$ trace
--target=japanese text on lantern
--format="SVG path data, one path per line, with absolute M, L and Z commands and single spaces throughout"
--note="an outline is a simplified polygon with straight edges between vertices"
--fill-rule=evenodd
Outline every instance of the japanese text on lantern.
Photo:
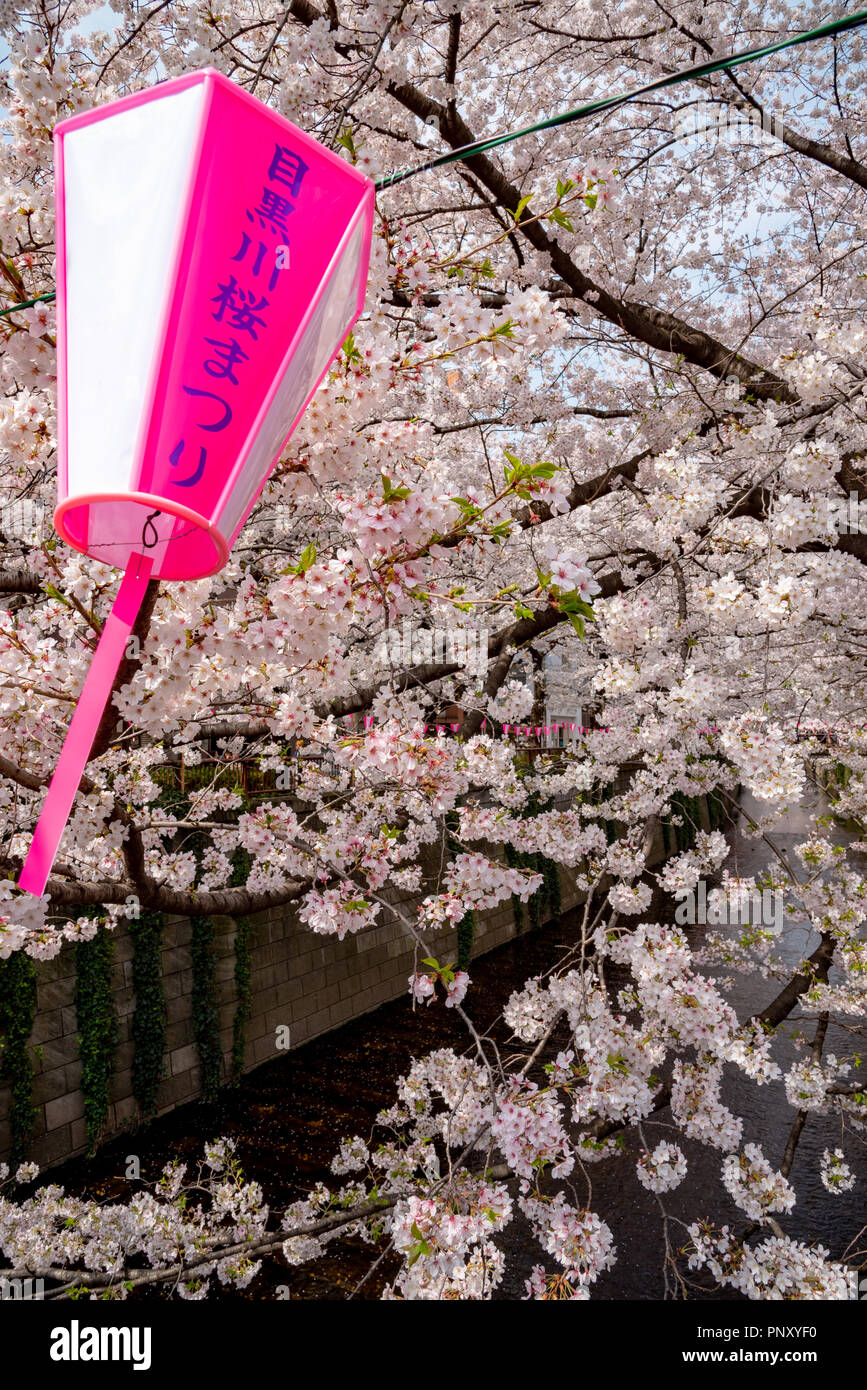
M 196 423 L 196 429 L 211 434 L 221 433 L 232 421 L 232 392 L 240 383 L 239 372 L 252 371 L 260 331 L 268 333 L 267 311 L 289 248 L 281 242 L 289 239 L 288 218 L 296 209 L 296 202 L 309 166 L 287 146 L 276 143 L 258 204 L 245 210 L 246 225 L 239 228 L 239 247 L 230 259 L 237 267 L 238 279 L 231 265 L 219 279 L 212 301 L 211 316 L 221 329 L 203 340 L 202 370 L 215 382 L 221 383 L 219 391 L 183 383 L 184 393 L 213 403 Z M 173 476 L 171 485 L 183 488 L 196 486 L 205 474 L 208 458 L 208 441 L 194 440 L 192 468 L 185 476 Z M 182 475 L 186 440 L 180 438 L 169 454 L 171 464 Z M 271 269 L 266 282 L 262 272 Z

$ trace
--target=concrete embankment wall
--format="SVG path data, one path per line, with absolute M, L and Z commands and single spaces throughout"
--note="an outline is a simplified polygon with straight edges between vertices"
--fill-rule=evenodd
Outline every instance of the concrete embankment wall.
M 416 962 L 414 942 L 394 913 L 384 911 L 377 926 L 342 940 L 314 934 L 300 921 L 292 904 L 252 916 L 248 1022 L 245 1029 L 244 1071 L 279 1056 L 279 1046 L 296 1047 L 405 993 Z M 31 1041 L 35 1125 L 25 1155 L 46 1167 L 86 1150 L 85 1102 L 81 1087 L 80 1039 L 76 1008 L 76 947 L 67 945 L 53 960 L 36 964 L 37 1006 Z M 191 920 L 167 917 L 162 923 L 160 962 L 166 1014 L 165 1050 L 156 1111 L 159 1115 L 200 1096 L 202 1088 L 200 1058 L 195 1035 Z M 134 1126 L 140 1118 L 133 1092 L 133 1019 L 137 1003 L 133 983 L 134 937 L 126 925 L 112 933 L 111 988 L 118 1026 L 114 1076 L 111 1081 L 102 1139 Z M 236 1005 L 235 954 L 236 921 L 228 917 L 213 917 L 215 962 L 214 1003 L 217 1013 L 223 1080 L 229 1080 Z M 510 899 L 477 917 L 471 956 L 482 955 L 515 937 L 518 928 Z M 439 962 L 455 963 L 458 953 L 457 933 L 454 927 L 424 937 L 430 951 Z M 10 1087 L 0 1084 L 0 1159 L 8 1158 L 11 1146 Z M 584 900 L 576 887 L 577 870 L 560 869 L 561 911 L 566 912 Z M 442 850 L 437 845 L 421 863 L 428 892 L 441 868 Z M 415 921 L 418 896 L 390 890 L 388 900 Z M 649 862 L 658 863 L 665 853 L 663 830 L 659 826 Z M 701 824 L 708 829 L 707 804 L 701 801 Z M 675 851 L 669 835 L 668 852 Z M 499 858 L 501 849 L 488 850 Z
M 313 934 L 299 919 L 292 904 L 252 916 L 250 1014 L 246 1027 L 244 1071 L 278 1055 L 278 1042 L 296 1047 L 405 993 L 415 960 L 414 943 L 394 913 L 382 912 L 379 925 L 343 939 Z M 37 1008 L 30 1049 L 34 1068 L 33 1092 L 37 1120 L 26 1155 L 46 1167 L 87 1149 L 76 1006 L 76 959 L 74 946 L 67 946 L 52 960 L 36 964 Z M 200 1068 L 193 1016 L 192 922 L 188 919 L 166 917 L 162 928 L 161 960 L 167 1022 L 163 1080 L 159 1087 L 157 1113 L 163 1113 L 200 1095 Z M 136 1122 L 139 1114 L 132 1086 L 133 1043 L 132 1024 L 136 1002 L 133 981 L 134 938 L 126 925 L 112 933 L 111 983 L 118 1022 L 118 1040 L 104 1138 Z M 218 1009 L 224 1078 L 229 1076 L 235 1006 L 235 919 L 212 915 L 216 961 L 215 1003 Z M 516 925 L 510 900 L 477 916 L 472 955 L 483 954 L 514 937 Z M 455 928 L 424 937 L 434 957 L 445 964 L 458 959 Z M 0 1159 L 8 1158 L 11 1144 L 9 1087 L 0 1085 Z M 560 872 L 563 911 L 579 902 L 574 870 Z M 389 899 L 415 921 L 418 897 L 391 891 Z

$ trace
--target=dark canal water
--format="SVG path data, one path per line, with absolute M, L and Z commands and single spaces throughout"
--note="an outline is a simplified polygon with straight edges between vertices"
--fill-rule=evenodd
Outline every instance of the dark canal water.
M 72 1191 L 111 1200 L 129 1196 L 129 1185 L 123 1175 L 129 1153 L 140 1156 L 142 1175 L 151 1180 L 174 1155 L 195 1164 L 204 1141 L 225 1133 L 235 1139 L 246 1174 L 262 1183 L 274 1212 L 302 1197 L 319 1180 L 330 1181 L 329 1165 L 341 1135 L 368 1134 L 378 1111 L 394 1101 L 394 1082 L 416 1055 L 440 1046 L 466 1047 L 466 1034 L 459 1020 L 440 1006 L 413 1009 L 407 996 L 261 1067 L 212 1106 L 195 1103 L 106 1145 L 93 1160 L 76 1159 L 51 1172 L 51 1179 Z M 867 1146 L 830 1117 L 808 1117 L 790 1176 L 799 1197 L 795 1209 L 779 1223 L 791 1237 L 822 1244 L 838 1259 L 867 1222 Z M 593 1287 L 594 1298 L 660 1300 L 665 1294 L 662 1227 L 657 1201 L 635 1179 L 636 1140 L 620 1156 L 587 1167 L 592 1192 L 579 1173 L 573 1180 L 578 1198 L 589 1203 L 611 1226 L 619 1253 L 616 1265 Z M 474 963 L 467 1005 L 475 1024 L 513 1052 L 509 1031 L 495 1021 L 507 998 L 529 976 L 551 969 L 577 936 L 579 917 L 576 912 L 516 939 Z M 281 1285 L 299 1299 L 345 1299 L 368 1271 L 373 1257 L 365 1244 L 346 1241 L 328 1245 L 324 1257 L 307 1266 L 288 1268 L 281 1260 L 266 1261 L 258 1278 L 244 1291 L 214 1294 L 223 1299 L 270 1299 Z M 744 1119 L 744 1140 L 760 1143 L 768 1160 L 778 1167 L 794 1115 L 780 1081 L 759 1088 L 728 1068 L 723 1100 Z M 688 1223 L 707 1215 L 741 1228 L 745 1220 L 722 1189 L 720 1152 L 680 1139 L 690 1167 L 686 1180 L 663 1200 L 670 1215 Z M 518 1220 L 505 1235 L 511 1268 L 497 1296 L 514 1300 L 524 1296 L 524 1280 L 535 1263 L 551 1264 Z M 820 1185 L 819 1162 L 824 1148 L 843 1147 L 857 1180 L 853 1191 L 834 1197 Z M 742 976 L 732 999 L 741 1018 L 764 1006 L 780 988 L 775 983 Z M 737 832 L 726 868 L 742 876 L 757 873 L 766 863 L 767 850 Z M 774 839 L 785 851 L 804 838 L 811 806 L 807 803 Z M 796 925 L 785 932 L 784 953 L 793 964 L 812 946 L 808 927 Z M 858 1037 L 831 1028 L 825 1050 L 843 1056 L 858 1051 Z M 651 1144 L 672 1135 L 670 1114 L 664 1110 L 644 1127 Z M 357 1296 L 376 1299 L 394 1270 L 385 1263 Z M 690 1291 L 695 1298 L 734 1297 L 710 1291 L 707 1277 L 698 1276 Z M 800 1054 L 788 1038 L 774 1054 L 784 1069 Z M 680 1249 L 687 1233 L 675 1223 L 670 1228 L 671 1243 Z M 565 1044 L 565 1033 L 551 1041 L 550 1056 Z M 811 1038 L 815 1024 L 811 1018 L 802 1025 Z M 802 1026 L 794 1019 L 786 1031 L 794 1033 Z M 831 838 L 849 838 L 837 829 Z M 867 1246 L 864 1234 L 854 1248 Z

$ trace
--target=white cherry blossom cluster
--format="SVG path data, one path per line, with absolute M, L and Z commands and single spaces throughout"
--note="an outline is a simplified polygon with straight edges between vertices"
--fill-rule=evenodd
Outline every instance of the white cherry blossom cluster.
M 563 1125 L 562 1107 L 556 1096 L 537 1087 L 535 1083 L 525 1080 L 520 1087 L 501 1098 L 490 1130 L 510 1168 L 518 1175 L 530 1179 L 540 1162 L 551 1164 L 553 1177 L 567 1177 L 575 1164 Z
M 667 860 L 658 876 L 661 885 L 667 892 L 695 888 L 703 874 L 715 872 L 729 855 L 730 848 L 724 836 L 718 831 L 709 832 L 699 831 L 692 849 Z
M 571 1276 L 579 1286 L 593 1284 L 604 1271 L 615 1265 L 617 1256 L 613 1235 L 607 1224 L 591 1211 L 580 1210 L 569 1204 L 561 1192 L 552 1200 L 546 1201 L 530 1196 L 519 1197 L 519 1204 L 525 1216 L 529 1218 L 536 1234 L 543 1247 Z
M 784 1077 L 787 1100 L 798 1109 L 820 1112 L 826 1108 L 828 1087 L 833 1078 L 827 1075 L 821 1063 L 806 1060 L 792 1065 Z
M 722 1104 L 720 1096 L 722 1063 L 718 1061 L 708 1061 L 701 1064 L 684 1062 L 677 1058 L 674 1064 L 671 1105 L 672 1113 L 686 1136 L 728 1153 L 737 1148 L 742 1136 L 743 1122 Z
M 837 1148 L 833 1151 L 826 1149 L 823 1152 L 820 1165 L 820 1175 L 823 1186 L 831 1193 L 839 1195 L 851 1190 L 855 1185 L 855 1178 L 845 1159 L 844 1150 Z
M 660 1193 L 672 1190 L 681 1183 L 687 1172 L 687 1162 L 685 1156 L 679 1146 L 663 1140 L 650 1152 L 643 1151 L 637 1162 L 637 1176 L 642 1185 L 650 1191 Z
M 714 580 L 705 588 L 698 591 L 696 597 L 701 610 L 722 628 L 736 628 L 748 620 L 754 608 L 753 601 L 745 585 L 737 579 L 732 570 Z
M 512 869 L 482 854 L 463 853 L 457 855 L 449 865 L 444 875 L 444 883 L 447 890 L 460 895 L 459 901 L 464 911 L 474 908 L 482 909 L 494 907 L 506 898 L 515 895 L 526 901 L 542 885 L 542 877 L 538 874 L 525 875 L 520 869 Z
M 617 883 L 609 890 L 608 901 L 616 911 L 626 915 L 636 915 L 644 911 L 649 905 L 652 899 L 652 889 L 649 884 L 641 883 L 635 884 Z
M 220 1140 L 210 1147 L 198 1172 L 187 1177 L 186 1166 L 176 1161 L 166 1166 L 153 1189 L 142 1188 L 125 1203 L 102 1204 L 66 1196 L 62 1188 L 50 1184 L 17 1202 L 0 1193 L 0 1251 L 13 1268 L 24 1267 L 38 1277 L 53 1267 L 77 1267 L 115 1289 L 115 1296 L 124 1297 L 122 1274 L 127 1263 L 141 1257 L 153 1269 L 181 1263 L 180 1276 L 176 1280 L 178 1297 L 206 1296 L 214 1272 L 221 1283 L 244 1287 L 257 1273 L 261 1262 L 240 1254 L 230 1259 L 198 1258 L 211 1247 L 242 1245 L 261 1236 L 269 1216 L 260 1186 L 246 1181 L 234 1156 L 232 1140 Z M 208 1203 L 177 1199 L 189 1190 L 207 1193 Z M 27 1181 L 36 1176 L 29 1164 L 15 1176 Z M 195 1265 L 188 1278 L 183 1277 L 183 1265 Z
M 513 679 L 504 683 L 496 695 L 488 701 L 487 712 L 495 722 L 515 722 L 526 718 L 531 712 L 534 701 L 532 687 L 522 682 Z
M 726 752 L 741 773 L 745 784 L 758 796 L 767 801 L 782 803 L 799 799 L 805 780 L 804 768 L 790 742 L 779 725 L 769 723 L 764 716 L 750 711 L 730 721 L 724 726 L 721 738 Z
M 735 1202 L 753 1220 L 764 1221 L 770 1214 L 790 1211 L 795 1205 L 795 1192 L 787 1180 L 778 1172 L 774 1170 L 765 1158 L 759 1145 L 748 1143 L 739 1154 L 729 1154 L 724 1160 L 722 1170 L 723 1183 Z
M 348 933 L 357 932 L 371 925 L 381 910 L 381 904 L 367 901 L 350 887 L 324 889 L 323 891 L 313 890 L 306 895 L 299 909 L 299 918 L 312 930 L 320 934 L 336 934 L 340 940 Z
M 689 1227 L 694 1248 L 688 1264 L 693 1269 L 708 1268 L 720 1285 L 733 1288 L 750 1300 L 840 1300 L 849 1298 L 851 1278 L 845 1267 L 830 1260 L 828 1251 L 820 1245 L 806 1246 L 787 1237 L 770 1236 L 754 1247 L 742 1245 L 726 1225 L 718 1230 L 696 1224 Z

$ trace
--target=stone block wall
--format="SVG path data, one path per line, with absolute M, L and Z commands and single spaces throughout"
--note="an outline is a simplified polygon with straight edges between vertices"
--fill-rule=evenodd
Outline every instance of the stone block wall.
M 344 939 L 316 935 L 299 922 L 292 904 L 253 916 L 251 1012 L 246 1031 L 245 1071 L 277 1056 L 278 1029 L 287 1029 L 290 1045 L 295 1047 L 406 993 L 415 958 L 414 943 L 393 912 L 382 911 L 378 925 Z M 37 964 L 37 1012 L 31 1042 L 35 1071 L 33 1097 L 37 1112 L 36 1126 L 27 1156 L 46 1168 L 87 1149 L 75 1005 L 75 951 L 68 945 L 52 960 Z M 164 1074 L 159 1093 L 158 1114 L 196 1098 L 200 1091 L 199 1065 L 192 1020 L 191 922 L 184 918 L 165 918 L 162 936 L 162 965 L 167 1021 Z M 113 933 L 113 990 L 119 1026 L 115 1068 L 105 1138 L 137 1122 L 137 1106 L 132 1093 L 132 1019 L 135 1003 L 132 981 L 133 938 L 123 925 Z M 229 1075 L 235 1005 L 235 920 L 213 916 L 216 957 L 216 986 L 225 1077 Z M 472 954 L 478 956 L 506 942 L 516 934 L 511 900 L 478 915 Z M 457 958 L 456 930 L 452 928 L 424 938 L 435 959 L 454 963 Z M 0 1087 L 0 1160 L 8 1157 L 10 1142 L 8 1087 Z M 563 911 L 579 903 L 575 870 L 560 871 Z M 417 897 L 395 892 L 386 896 L 414 920 Z M 430 874 L 439 864 L 439 846 L 424 869 Z
M 278 1056 L 278 1030 L 288 1029 L 289 1045 L 294 1048 L 405 993 L 416 962 L 415 943 L 393 911 L 383 910 L 376 926 L 344 939 L 314 934 L 300 922 L 292 904 L 252 916 L 251 1012 L 246 1031 L 245 1072 Z M 75 1003 L 75 950 L 68 945 L 53 960 L 37 964 L 37 1009 L 32 1038 L 36 1124 L 27 1156 L 46 1168 L 87 1149 Z M 192 924 L 187 918 L 165 918 L 161 941 L 162 976 L 166 1007 L 166 1044 L 157 1113 L 162 1114 L 200 1095 L 200 1070 L 192 1017 L 193 971 L 191 953 Z M 116 1062 L 104 1138 L 134 1126 L 139 1116 L 132 1089 L 134 991 L 132 984 L 133 937 L 123 925 L 113 933 L 112 987 L 119 1023 Z M 214 916 L 216 987 L 224 1078 L 228 1080 L 236 1000 L 234 975 L 236 922 L 231 917 Z M 473 958 L 502 945 L 517 934 L 511 899 L 478 915 L 472 951 Z M 424 933 L 429 952 L 444 964 L 457 961 L 457 932 L 453 927 L 436 934 Z M 562 910 L 566 912 L 584 900 L 576 887 L 577 870 L 560 869 Z M 8 1087 L 0 1086 L 0 1161 L 9 1157 L 10 1139 Z M 431 891 L 442 863 L 439 844 L 422 855 L 423 891 Z M 419 896 L 390 889 L 383 895 L 414 921 Z M 658 824 L 648 864 L 652 865 L 677 849 Z M 705 803 L 701 808 L 702 828 L 710 826 Z M 492 857 L 502 857 L 500 847 L 487 847 Z

